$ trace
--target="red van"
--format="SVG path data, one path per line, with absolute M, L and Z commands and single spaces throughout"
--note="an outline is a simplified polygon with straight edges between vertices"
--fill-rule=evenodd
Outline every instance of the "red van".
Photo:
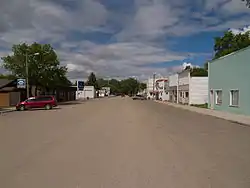
M 38 108 L 45 108 L 47 110 L 52 109 L 52 108 L 57 106 L 57 102 L 54 96 L 37 96 L 35 97 L 31 97 L 27 99 L 26 100 L 21 102 L 16 105 L 16 110 L 20 110 L 21 111 L 29 109 Z

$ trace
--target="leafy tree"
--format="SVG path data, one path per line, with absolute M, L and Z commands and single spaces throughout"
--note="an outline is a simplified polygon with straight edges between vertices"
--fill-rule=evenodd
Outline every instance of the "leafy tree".
M 215 55 L 213 59 L 216 59 L 220 57 L 224 56 L 233 52 L 244 48 L 250 45 L 250 41 L 249 32 L 247 32 L 243 34 L 234 34 L 230 31 L 226 31 L 222 37 L 216 37 L 214 47 Z
M 139 87 L 141 91 L 145 90 L 147 88 L 147 84 L 145 83 L 139 83 L 139 86 L 141 87 Z
M 207 77 L 208 75 L 208 71 L 207 70 L 203 68 L 195 67 L 196 68 L 192 68 L 190 72 L 190 75 L 194 77 Z
M 26 78 L 26 58 L 27 56 L 28 68 L 28 76 L 30 84 L 37 86 L 42 86 L 48 90 L 59 85 L 69 85 L 70 81 L 66 78 L 67 69 L 65 66 L 61 66 L 56 53 L 52 47 L 48 44 L 42 44 L 34 43 L 30 45 L 23 43 L 24 44 L 13 45 L 12 49 L 13 55 L 9 55 L 5 57 L 2 57 L 3 63 L 3 67 L 11 72 L 15 77 L 22 78 Z
M 99 84 L 98 86 L 98 82 L 94 73 L 92 71 L 88 78 L 86 85 L 89 86 L 94 86 L 95 89 L 100 89 Z
M 241 1 L 246 2 L 246 5 L 249 9 L 250 7 L 250 0 L 243 0 Z
M 7 74 L 0 74 L 0 79 L 6 79 L 10 80 L 14 80 L 17 78 L 13 75 Z

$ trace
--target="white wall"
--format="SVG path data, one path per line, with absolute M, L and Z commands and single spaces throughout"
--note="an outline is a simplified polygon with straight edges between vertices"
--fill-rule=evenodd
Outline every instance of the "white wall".
M 189 100 L 189 104 L 203 104 L 208 103 L 208 77 L 191 77 L 190 80 L 189 91 L 189 95 L 190 99 Z
M 174 74 L 174 75 L 169 76 L 169 87 L 177 86 L 178 82 L 178 74 Z
M 94 86 L 84 86 L 84 87 L 83 91 L 76 91 L 76 99 L 86 99 L 87 97 L 91 99 L 91 98 L 95 98 L 95 91 Z
M 161 81 L 156 82 L 158 83 L 159 88 L 156 87 L 157 91 L 159 91 L 159 99 L 160 97 L 163 101 L 168 100 L 169 100 L 169 94 L 167 93 L 166 92 L 167 83 L 168 81 L 163 80 Z
M 180 73 L 179 74 L 179 86 L 184 85 L 188 85 L 189 83 L 190 72 L 188 71 L 184 71 Z

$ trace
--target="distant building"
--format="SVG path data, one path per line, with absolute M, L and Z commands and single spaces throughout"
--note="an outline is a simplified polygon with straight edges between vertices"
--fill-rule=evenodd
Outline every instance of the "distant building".
M 209 77 L 209 107 L 212 109 L 229 112 L 233 113 L 238 114 L 250 115 L 250 87 L 247 83 L 250 79 L 250 72 L 249 74 L 250 66 L 249 60 L 250 58 L 250 47 L 237 51 L 208 63 Z
M 153 98 L 161 100 L 168 100 L 169 96 L 167 90 L 166 92 L 166 88 L 168 84 L 168 79 L 166 78 L 158 78 L 152 79 L 154 78 L 149 78 L 147 82 L 147 98 L 149 99 L 153 99 Z
M 192 76 L 190 71 L 191 70 L 187 69 L 178 74 L 178 86 L 177 84 L 178 90 L 178 101 L 176 102 L 183 104 L 190 104 L 188 105 L 195 104 L 203 104 L 208 103 L 208 93 L 207 95 L 208 89 L 208 77 L 198 77 Z
M 94 86 L 84 86 L 84 87 L 83 91 L 76 91 L 76 99 L 91 99 L 96 97 L 96 92 Z
M 178 83 L 178 74 L 174 74 L 174 75 L 169 76 L 169 88 L 168 86 L 167 90 L 169 93 L 169 101 L 172 102 L 177 103 L 177 93 L 178 85 L 177 87 Z

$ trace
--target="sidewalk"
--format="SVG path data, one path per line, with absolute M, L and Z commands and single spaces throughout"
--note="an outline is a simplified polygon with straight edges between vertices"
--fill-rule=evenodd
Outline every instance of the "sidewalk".
M 178 108 L 179 108 L 202 114 L 212 116 L 226 120 L 236 123 L 244 125 L 250 126 L 250 116 L 240 115 L 224 112 L 208 109 L 196 107 L 185 105 L 184 105 L 173 103 L 162 101 L 157 101 L 155 102 L 161 103 Z
M 16 111 L 16 108 L 14 107 L 8 107 L 6 108 L 0 108 L 0 115 L 11 112 Z

